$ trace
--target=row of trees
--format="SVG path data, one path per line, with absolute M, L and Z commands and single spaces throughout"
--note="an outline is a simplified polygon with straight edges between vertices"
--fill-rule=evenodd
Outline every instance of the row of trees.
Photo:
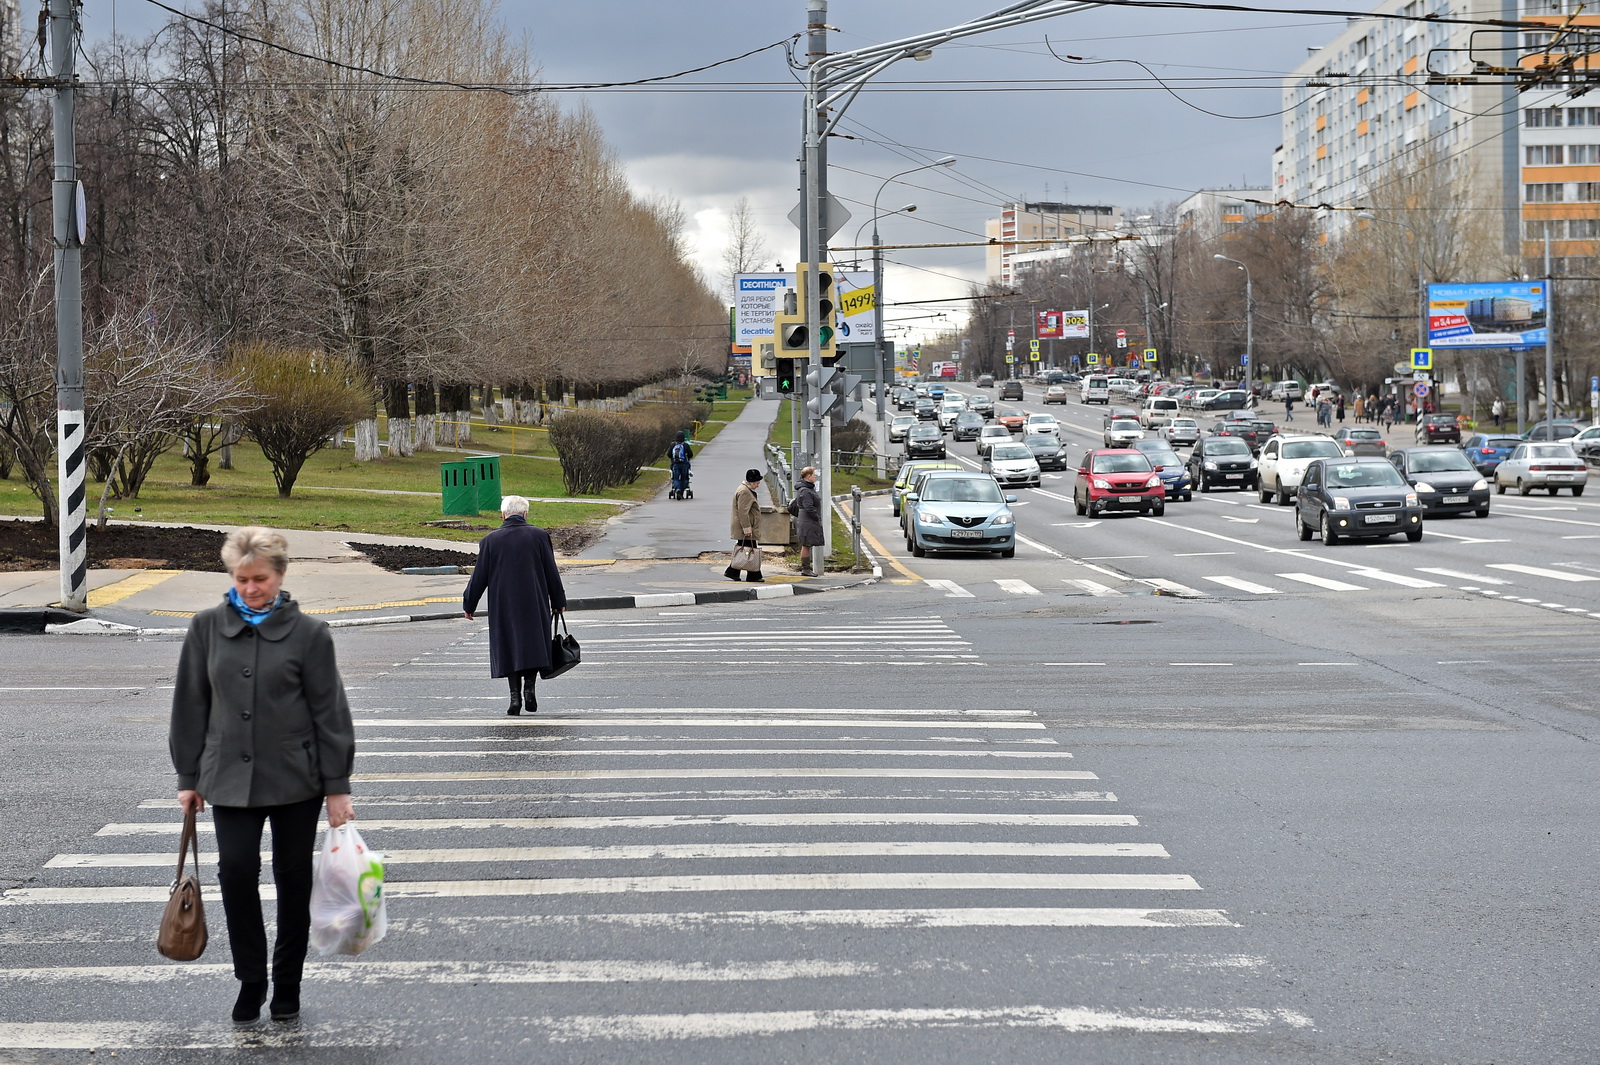
M 1473 175 L 1452 161 L 1420 154 L 1375 180 L 1362 206 L 1381 222 L 1281 206 L 1268 217 L 1218 232 L 1181 224 L 1171 205 L 1155 209 L 1139 228 L 1143 241 L 1077 246 L 1073 254 L 1004 291 L 995 286 L 973 290 L 975 310 L 966 327 L 923 347 L 938 352 L 960 350 L 965 339 L 974 372 L 1005 374 L 1005 333 L 1015 327 L 1019 339 L 1031 336 L 1034 310 L 1094 308 L 1096 349 L 1116 355 L 1118 366 L 1144 346 L 1156 347 L 1168 374 L 1210 370 L 1227 379 L 1243 377 L 1238 355 L 1246 350 L 1245 271 L 1214 258 L 1219 253 L 1247 264 L 1253 284 L 1255 365 L 1277 377 L 1330 379 L 1365 390 L 1377 387 L 1417 342 L 1419 256 L 1425 282 L 1489 281 L 1543 276 L 1543 259 L 1523 259 L 1521 242 L 1507 237 L 1502 209 L 1471 210 Z M 1557 261 L 1554 398 L 1573 411 L 1586 403 L 1588 378 L 1600 369 L 1600 290 L 1591 259 Z M 1529 358 L 1528 378 L 1518 389 L 1508 353 L 1446 355 L 1436 361 L 1461 390 L 1486 403 L 1495 398 L 1541 396 L 1542 359 Z M 1058 364 L 1091 350 L 1085 341 L 1055 341 Z M 1127 331 L 1128 350 L 1115 348 L 1116 329 Z
M 246 396 L 222 367 L 231 355 L 265 346 L 352 368 L 367 397 L 354 420 L 358 460 L 380 455 L 375 404 L 385 408 L 392 454 L 451 441 L 451 426 L 493 387 L 532 402 L 574 394 L 606 395 L 722 364 L 726 341 L 724 306 L 686 260 L 679 208 L 633 195 L 591 116 L 519 88 L 537 81 L 533 59 L 495 24 L 486 0 L 291 0 L 245 4 L 209 1 L 200 20 L 177 16 L 146 39 L 115 38 L 94 53 L 77 112 L 81 172 L 91 203 L 84 283 L 92 442 L 117 495 L 136 490 L 159 442 L 182 438 L 201 460 L 228 442 L 229 416 Z M 49 464 L 53 417 L 31 416 L 50 383 L 50 120 L 44 95 L 0 91 L 0 438 L 33 484 Z M 150 417 L 150 394 L 162 399 L 162 433 L 129 445 L 116 426 Z M 390 72 L 424 80 L 508 89 L 465 89 L 383 77 Z

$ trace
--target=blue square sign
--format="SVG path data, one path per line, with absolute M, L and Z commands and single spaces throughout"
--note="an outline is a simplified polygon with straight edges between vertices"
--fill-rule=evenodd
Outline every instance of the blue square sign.
M 1432 370 L 1432 350 L 1428 348 L 1418 348 L 1411 351 L 1411 364 L 1413 370 Z

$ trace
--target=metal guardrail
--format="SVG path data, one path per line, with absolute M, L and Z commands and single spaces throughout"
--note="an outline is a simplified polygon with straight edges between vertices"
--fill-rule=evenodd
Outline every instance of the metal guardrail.
M 768 472 L 772 475 L 769 480 L 769 489 L 773 494 L 779 507 L 787 507 L 794 497 L 792 486 L 792 464 L 785 448 L 767 443 L 766 447 Z

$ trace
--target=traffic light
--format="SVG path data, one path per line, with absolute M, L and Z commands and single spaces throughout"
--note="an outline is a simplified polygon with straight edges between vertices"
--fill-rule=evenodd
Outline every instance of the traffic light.
M 807 413 L 814 419 L 831 412 L 838 403 L 840 398 L 833 387 L 840 376 L 840 371 L 833 367 L 825 365 L 817 365 L 807 370 L 806 375 L 807 389 L 809 397 L 806 402 Z
M 862 375 L 842 373 L 832 379 L 830 387 L 839 396 L 839 402 L 828 411 L 835 424 L 844 425 L 861 412 L 863 405 L 861 401 L 853 398 L 862 381 Z
M 819 357 L 831 361 L 839 356 L 836 346 L 834 271 L 831 264 L 821 263 L 813 280 L 807 263 L 797 264 L 797 311 L 800 328 L 790 331 L 791 338 L 797 341 L 797 347 L 809 349 L 809 337 L 806 328 L 808 302 L 815 302 L 818 308 L 817 319 L 820 324 L 819 335 Z
M 776 391 L 782 394 L 791 394 L 795 392 L 795 359 L 782 357 L 774 359 L 776 366 L 775 374 L 776 384 Z

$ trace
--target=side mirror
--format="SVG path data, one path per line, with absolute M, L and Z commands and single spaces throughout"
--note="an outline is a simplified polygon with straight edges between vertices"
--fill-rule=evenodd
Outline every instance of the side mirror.
M 908 492 L 904 498 L 904 502 L 910 503 L 911 502 L 916 502 L 919 498 L 919 494 L 915 492 Z
M 1003 497 L 1004 502 L 1008 504 L 1013 504 L 1018 502 L 1018 496 L 1015 494 L 1005 494 Z

